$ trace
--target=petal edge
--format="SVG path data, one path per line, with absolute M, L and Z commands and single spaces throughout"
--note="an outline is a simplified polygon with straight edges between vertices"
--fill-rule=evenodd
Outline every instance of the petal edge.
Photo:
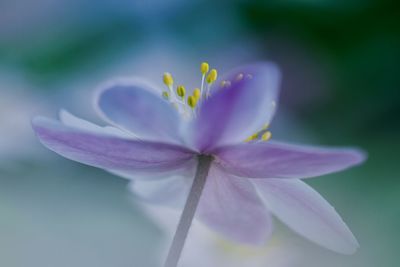
M 267 206 L 275 216 L 276 216 L 293 230 L 306 238 L 324 247 L 339 253 L 346 254 L 351 254 L 355 253 L 359 245 L 356 239 L 350 230 L 335 210 L 320 194 L 305 183 L 300 180 L 294 179 L 289 180 L 279 179 L 251 179 L 257 190 Z

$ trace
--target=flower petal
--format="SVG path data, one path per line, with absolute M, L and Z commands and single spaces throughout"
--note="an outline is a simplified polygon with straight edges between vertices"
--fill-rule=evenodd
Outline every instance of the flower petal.
M 164 206 L 176 209 L 182 209 L 187 199 L 188 194 L 193 180 L 193 176 L 174 175 L 161 180 L 150 179 L 148 180 L 135 180 L 129 183 L 129 188 L 136 198 L 146 203 Z
M 159 96 L 155 94 L 156 90 L 145 84 L 135 81 L 119 80 L 108 84 L 101 89 L 95 101 L 96 108 L 102 117 L 107 121 L 114 125 L 130 131 L 143 140 L 180 143 L 179 131 L 180 123 L 180 118 L 178 112 L 166 101 Z
M 193 154 L 188 150 L 179 146 L 160 143 L 148 142 L 118 138 L 105 134 L 93 133 L 66 126 L 58 122 L 40 117 L 33 120 L 33 127 L 38 137 L 43 144 L 51 150 L 69 159 L 100 168 L 118 170 L 124 171 L 137 170 L 152 172 L 171 170 L 181 167 L 193 158 Z
M 128 132 L 112 126 L 108 126 L 102 127 L 93 123 L 77 117 L 65 110 L 61 110 L 59 114 L 60 121 L 65 125 L 67 126 L 86 131 L 99 133 L 104 134 L 111 134 L 109 135 L 125 138 L 133 139 L 137 139 L 134 135 Z
M 108 169 L 106 170 L 113 174 L 129 180 L 133 180 L 138 181 L 138 180 L 149 181 L 164 179 L 171 177 L 177 177 L 175 176 L 194 178 L 194 170 L 197 165 L 197 157 L 193 157 L 188 160 L 182 165 L 174 169 L 171 169 L 149 173 L 148 170 L 116 170 Z
M 197 213 L 197 218 L 215 231 L 220 233 L 233 241 L 250 244 L 260 245 L 266 242 L 272 231 L 272 224 L 270 215 L 258 196 L 252 184 L 247 179 L 235 177 L 226 173 L 215 164 L 213 164 L 210 171 L 199 205 Z
M 268 63 L 261 63 L 250 65 L 234 70 L 227 75 L 221 80 L 230 80 L 232 85 L 228 88 L 219 89 L 219 82 L 211 88 L 211 96 L 200 104 L 197 115 L 191 128 L 193 137 L 192 144 L 200 151 L 206 151 L 216 146 L 241 142 L 251 135 L 262 128 L 265 124 L 269 123 L 273 116 L 278 95 L 279 72 L 276 66 Z M 243 77 L 240 81 L 236 77 L 242 73 Z
M 106 126 L 102 127 L 90 122 L 77 117 L 65 110 L 61 110 L 59 114 L 60 120 L 64 125 L 85 131 L 97 133 L 102 134 L 108 134 L 111 136 L 122 137 L 120 138 L 128 139 L 139 140 L 131 133 L 112 126 Z M 195 165 L 198 161 L 194 158 L 182 167 L 182 168 L 154 173 L 149 174 L 149 172 L 145 170 L 132 170 L 126 171 L 118 170 L 114 170 L 106 169 L 111 173 L 118 176 L 131 180 L 145 180 L 143 181 L 165 179 L 165 178 L 179 175 L 183 175 L 189 172 L 189 170 L 195 168 Z
M 228 172 L 235 174 L 239 176 L 255 178 L 304 178 L 318 176 L 335 172 L 340 171 L 360 163 L 365 159 L 364 153 L 356 149 L 332 149 L 306 146 L 292 145 L 274 142 L 261 143 L 249 143 L 223 147 L 214 151 L 218 159 Z
M 251 179 L 270 210 L 283 222 L 299 234 L 322 246 L 337 252 L 345 254 L 353 254 L 359 246 L 357 241 L 349 229 L 331 205 L 317 192 L 305 183 L 297 179 L 290 180 L 276 179 Z

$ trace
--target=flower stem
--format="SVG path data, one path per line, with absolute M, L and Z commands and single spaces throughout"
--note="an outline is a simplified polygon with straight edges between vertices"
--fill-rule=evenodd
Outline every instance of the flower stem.
M 187 236 L 199 202 L 202 192 L 204 188 L 212 160 L 213 159 L 211 156 L 199 155 L 198 158 L 198 164 L 194 180 L 188 197 L 181 215 L 180 220 L 171 245 L 169 251 L 164 267 L 177 267 Z

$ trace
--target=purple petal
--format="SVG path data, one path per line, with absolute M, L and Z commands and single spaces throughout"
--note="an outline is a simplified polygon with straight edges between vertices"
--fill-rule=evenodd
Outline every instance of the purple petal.
M 282 143 L 272 142 L 263 143 L 248 143 L 224 147 L 214 151 L 218 159 L 228 172 L 235 174 L 239 176 L 255 178 L 303 178 L 319 176 L 343 170 L 350 167 L 361 163 L 365 158 L 365 154 L 357 149 L 333 149 L 305 146 L 291 145 Z
M 267 63 L 261 63 L 242 67 L 231 72 L 221 80 L 230 80 L 232 84 L 229 88 L 220 89 L 220 80 L 211 88 L 211 96 L 200 104 L 198 114 L 192 125 L 193 145 L 200 151 L 206 151 L 217 146 L 241 142 L 251 135 L 262 128 L 265 124 L 269 123 L 273 116 L 278 95 L 279 72 L 275 65 Z M 237 81 L 237 76 L 243 73 L 243 79 Z M 247 77 L 251 74 L 251 78 Z
M 147 142 L 136 140 L 125 139 L 111 136 L 108 134 L 101 134 L 68 127 L 56 121 L 43 118 L 35 118 L 33 121 L 33 127 L 40 141 L 49 149 L 69 159 L 100 168 L 125 171 L 138 170 L 153 172 L 176 169 L 181 167 L 193 158 L 193 154 L 185 148 L 179 146 L 159 143 Z
M 178 113 L 167 101 L 163 100 L 160 96 L 155 94 L 156 90 L 151 88 L 145 84 L 136 82 L 116 81 L 106 86 L 100 92 L 95 103 L 97 109 L 102 117 L 112 124 L 127 130 L 133 133 L 143 140 L 161 141 L 166 142 L 180 143 L 179 131 L 180 123 L 180 118 Z
M 279 219 L 299 234 L 322 246 L 337 252 L 345 254 L 353 254 L 359 246 L 357 241 L 349 229 L 331 205 L 317 192 L 305 183 L 297 179 L 290 180 L 276 179 L 251 179 L 268 207 Z
M 235 177 L 224 172 L 215 164 L 212 165 L 199 205 L 197 213 L 197 218 L 215 231 L 220 233 L 232 240 L 243 243 L 260 245 L 266 242 L 272 230 L 272 224 L 270 216 L 268 212 L 258 196 L 252 184 L 246 179 Z

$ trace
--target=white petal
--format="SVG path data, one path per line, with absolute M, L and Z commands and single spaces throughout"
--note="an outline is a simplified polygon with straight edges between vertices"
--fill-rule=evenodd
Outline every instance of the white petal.
M 268 208 L 283 222 L 296 232 L 301 235 L 318 244 L 339 253 L 348 254 L 353 254 L 359 246 L 355 237 L 332 206 L 317 192 L 305 183 L 297 179 L 251 179 Z
M 64 125 L 72 127 L 77 129 L 84 130 L 91 132 L 114 135 L 114 136 L 132 139 L 135 139 L 135 136 L 129 132 L 123 131 L 115 127 L 109 126 L 102 127 L 93 123 L 77 117 L 69 112 L 65 110 L 61 109 L 63 110 L 60 110 L 59 115 L 60 120 Z
M 155 180 L 154 179 L 146 180 L 135 180 L 129 183 L 129 188 L 136 198 L 144 202 L 149 204 L 153 204 L 179 209 L 183 208 L 185 202 L 187 198 L 190 188 L 193 179 L 188 177 L 177 176 L 174 176 L 163 179 L 159 179 Z

